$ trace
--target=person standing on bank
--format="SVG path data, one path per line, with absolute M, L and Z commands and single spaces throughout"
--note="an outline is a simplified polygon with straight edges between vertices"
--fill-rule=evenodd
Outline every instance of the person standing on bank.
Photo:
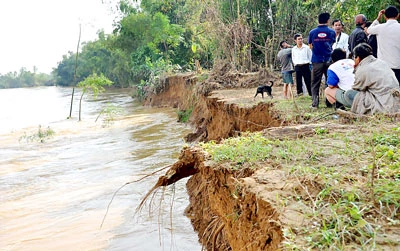
M 353 50 L 358 44 L 363 43 L 367 43 L 367 36 L 364 30 L 366 23 L 367 20 L 364 14 L 358 14 L 357 16 L 356 14 L 355 21 L 356 27 L 352 32 L 349 37 L 348 43 L 348 47 L 350 52 L 350 55 L 352 55 Z
M 334 30 L 328 27 L 328 23 L 330 18 L 330 13 L 322 13 L 318 16 L 318 20 L 319 26 L 311 30 L 308 39 L 308 43 L 312 51 L 312 82 L 311 86 L 312 98 L 312 103 L 311 108 L 317 109 L 319 105 L 319 96 L 321 81 L 323 75 L 327 76 L 327 71 L 331 57 L 332 50 L 332 46 L 335 41 L 336 35 Z
M 336 19 L 332 21 L 333 30 L 334 29 L 336 34 L 336 38 L 334 43 L 332 47 L 333 50 L 337 48 L 341 48 L 345 50 L 346 54 L 346 56 L 349 56 L 350 52 L 349 51 L 348 45 L 349 35 L 343 32 L 343 28 L 344 26 L 341 20 L 340 19 Z
M 302 89 L 303 78 L 309 96 L 312 96 L 311 89 L 311 72 L 310 67 L 312 52 L 308 45 L 303 43 L 303 38 L 301 34 L 294 34 L 294 40 L 296 44 L 292 49 L 292 59 L 296 76 L 296 80 L 297 96 L 303 95 L 303 87 Z
M 293 79 L 292 75 L 294 70 L 293 66 L 291 53 L 292 49 L 290 45 L 285 41 L 281 41 L 280 46 L 281 50 L 279 51 L 277 55 L 277 59 L 281 66 L 282 79 L 283 79 L 284 86 L 283 91 L 284 97 L 285 99 L 290 98 L 292 98 L 292 93 L 291 88 L 287 88 L 290 86 L 288 85 L 293 85 Z
M 399 12 L 397 8 L 393 6 L 389 6 L 384 10 L 379 11 L 377 19 L 373 21 L 369 28 L 367 30 L 368 34 L 372 35 L 376 35 L 378 44 L 377 57 L 382 60 L 386 62 L 395 74 L 398 81 L 400 82 L 400 25 L 397 20 L 399 16 Z M 386 23 L 380 24 L 379 21 L 383 15 L 385 15 Z
M 378 46 L 377 43 L 377 39 L 376 35 L 368 34 L 367 29 L 368 31 L 368 29 L 372 23 L 373 22 L 367 21 L 366 24 L 364 31 L 366 32 L 368 40 L 367 41 L 368 45 L 369 44 L 373 50 L 373 56 L 377 58 L 377 50 Z

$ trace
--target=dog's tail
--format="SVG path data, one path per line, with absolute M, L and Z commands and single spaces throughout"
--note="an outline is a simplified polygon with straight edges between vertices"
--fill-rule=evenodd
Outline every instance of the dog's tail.
M 274 84 L 274 82 L 272 81 L 268 81 L 272 84 L 270 86 L 271 88 Z

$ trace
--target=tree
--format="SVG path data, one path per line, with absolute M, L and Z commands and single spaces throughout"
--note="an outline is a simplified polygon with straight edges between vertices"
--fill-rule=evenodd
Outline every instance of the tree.
M 73 86 L 75 85 L 74 80 L 74 75 L 75 57 L 76 57 L 74 53 L 70 51 L 69 53 L 68 51 L 68 55 L 63 55 L 63 60 L 57 64 L 59 65 L 54 69 L 53 73 L 56 77 L 55 82 L 56 80 L 56 85 L 61 86 Z M 82 80 L 78 74 L 76 77 L 78 82 Z
M 102 74 L 99 76 L 95 73 L 94 73 L 88 77 L 84 80 L 78 83 L 78 87 L 82 88 L 82 93 L 80 98 L 79 109 L 79 121 L 81 121 L 81 109 L 83 96 L 88 92 L 91 91 L 95 99 L 97 98 L 98 94 L 99 94 L 105 91 L 104 85 L 105 86 L 110 86 L 114 83 L 111 81 Z
M 4 75 L 0 75 L 0 88 L 13 88 L 30 87 L 48 85 L 54 85 L 52 78 L 50 75 L 42 73 L 36 73 L 28 71 L 23 66 L 18 73 L 14 71 L 15 72 L 10 72 Z
M 399 6 L 399 1 L 382 0 L 378 3 L 373 0 L 358 1 L 354 0 L 284 0 L 280 1 L 272 0 L 160 0 L 121 0 L 118 7 L 121 19 L 114 24 L 115 28 L 113 34 L 107 35 L 100 30 L 98 40 L 83 44 L 80 56 L 77 83 L 92 73 L 103 74 L 117 86 L 124 87 L 135 85 L 145 87 L 151 77 L 171 69 L 192 70 L 197 60 L 203 68 L 211 69 L 216 59 L 222 59 L 231 63 L 237 69 L 243 71 L 253 71 L 263 67 L 274 68 L 276 55 L 279 50 L 279 41 L 284 39 L 291 42 L 295 33 L 302 33 L 306 39 L 311 29 L 317 26 L 317 16 L 322 12 L 330 12 L 332 19 L 341 18 L 345 25 L 345 30 L 348 34 L 354 28 L 354 16 L 359 13 L 363 13 L 372 21 L 379 11 L 389 5 Z M 64 58 L 55 71 L 57 85 L 72 85 L 73 67 L 72 57 L 76 54 L 72 53 Z

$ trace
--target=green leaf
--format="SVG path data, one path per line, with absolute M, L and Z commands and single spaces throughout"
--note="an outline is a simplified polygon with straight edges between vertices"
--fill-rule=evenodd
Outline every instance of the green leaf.
M 192 44 L 191 49 L 193 53 L 196 53 L 197 49 L 197 46 L 194 44 Z

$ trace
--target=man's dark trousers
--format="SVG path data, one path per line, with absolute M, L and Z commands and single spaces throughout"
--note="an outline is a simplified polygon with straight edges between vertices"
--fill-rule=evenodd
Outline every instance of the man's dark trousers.
M 302 82 L 302 78 L 304 78 L 305 86 L 306 84 L 307 91 L 310 96 L 312 96 L 311 89 L 311 74 L 310 65 L 308 64 L 305 64 L 301 65 L 297 65 L 295 66 L 296 78 L 296 84 L 297 94 L 301 94 L 303 93 Z
M 329 62 L 322 62 L 320 63 L 313 63 L 312 66 L 312 82 L 311 86 L 312 100 L 312 106 L 314 107 L 318 107 L 319 105 L 319 98 L 320 88 L 322 77 L 324 74 L 326 79 L 327 75 L 327 71 L 329 66 Z

